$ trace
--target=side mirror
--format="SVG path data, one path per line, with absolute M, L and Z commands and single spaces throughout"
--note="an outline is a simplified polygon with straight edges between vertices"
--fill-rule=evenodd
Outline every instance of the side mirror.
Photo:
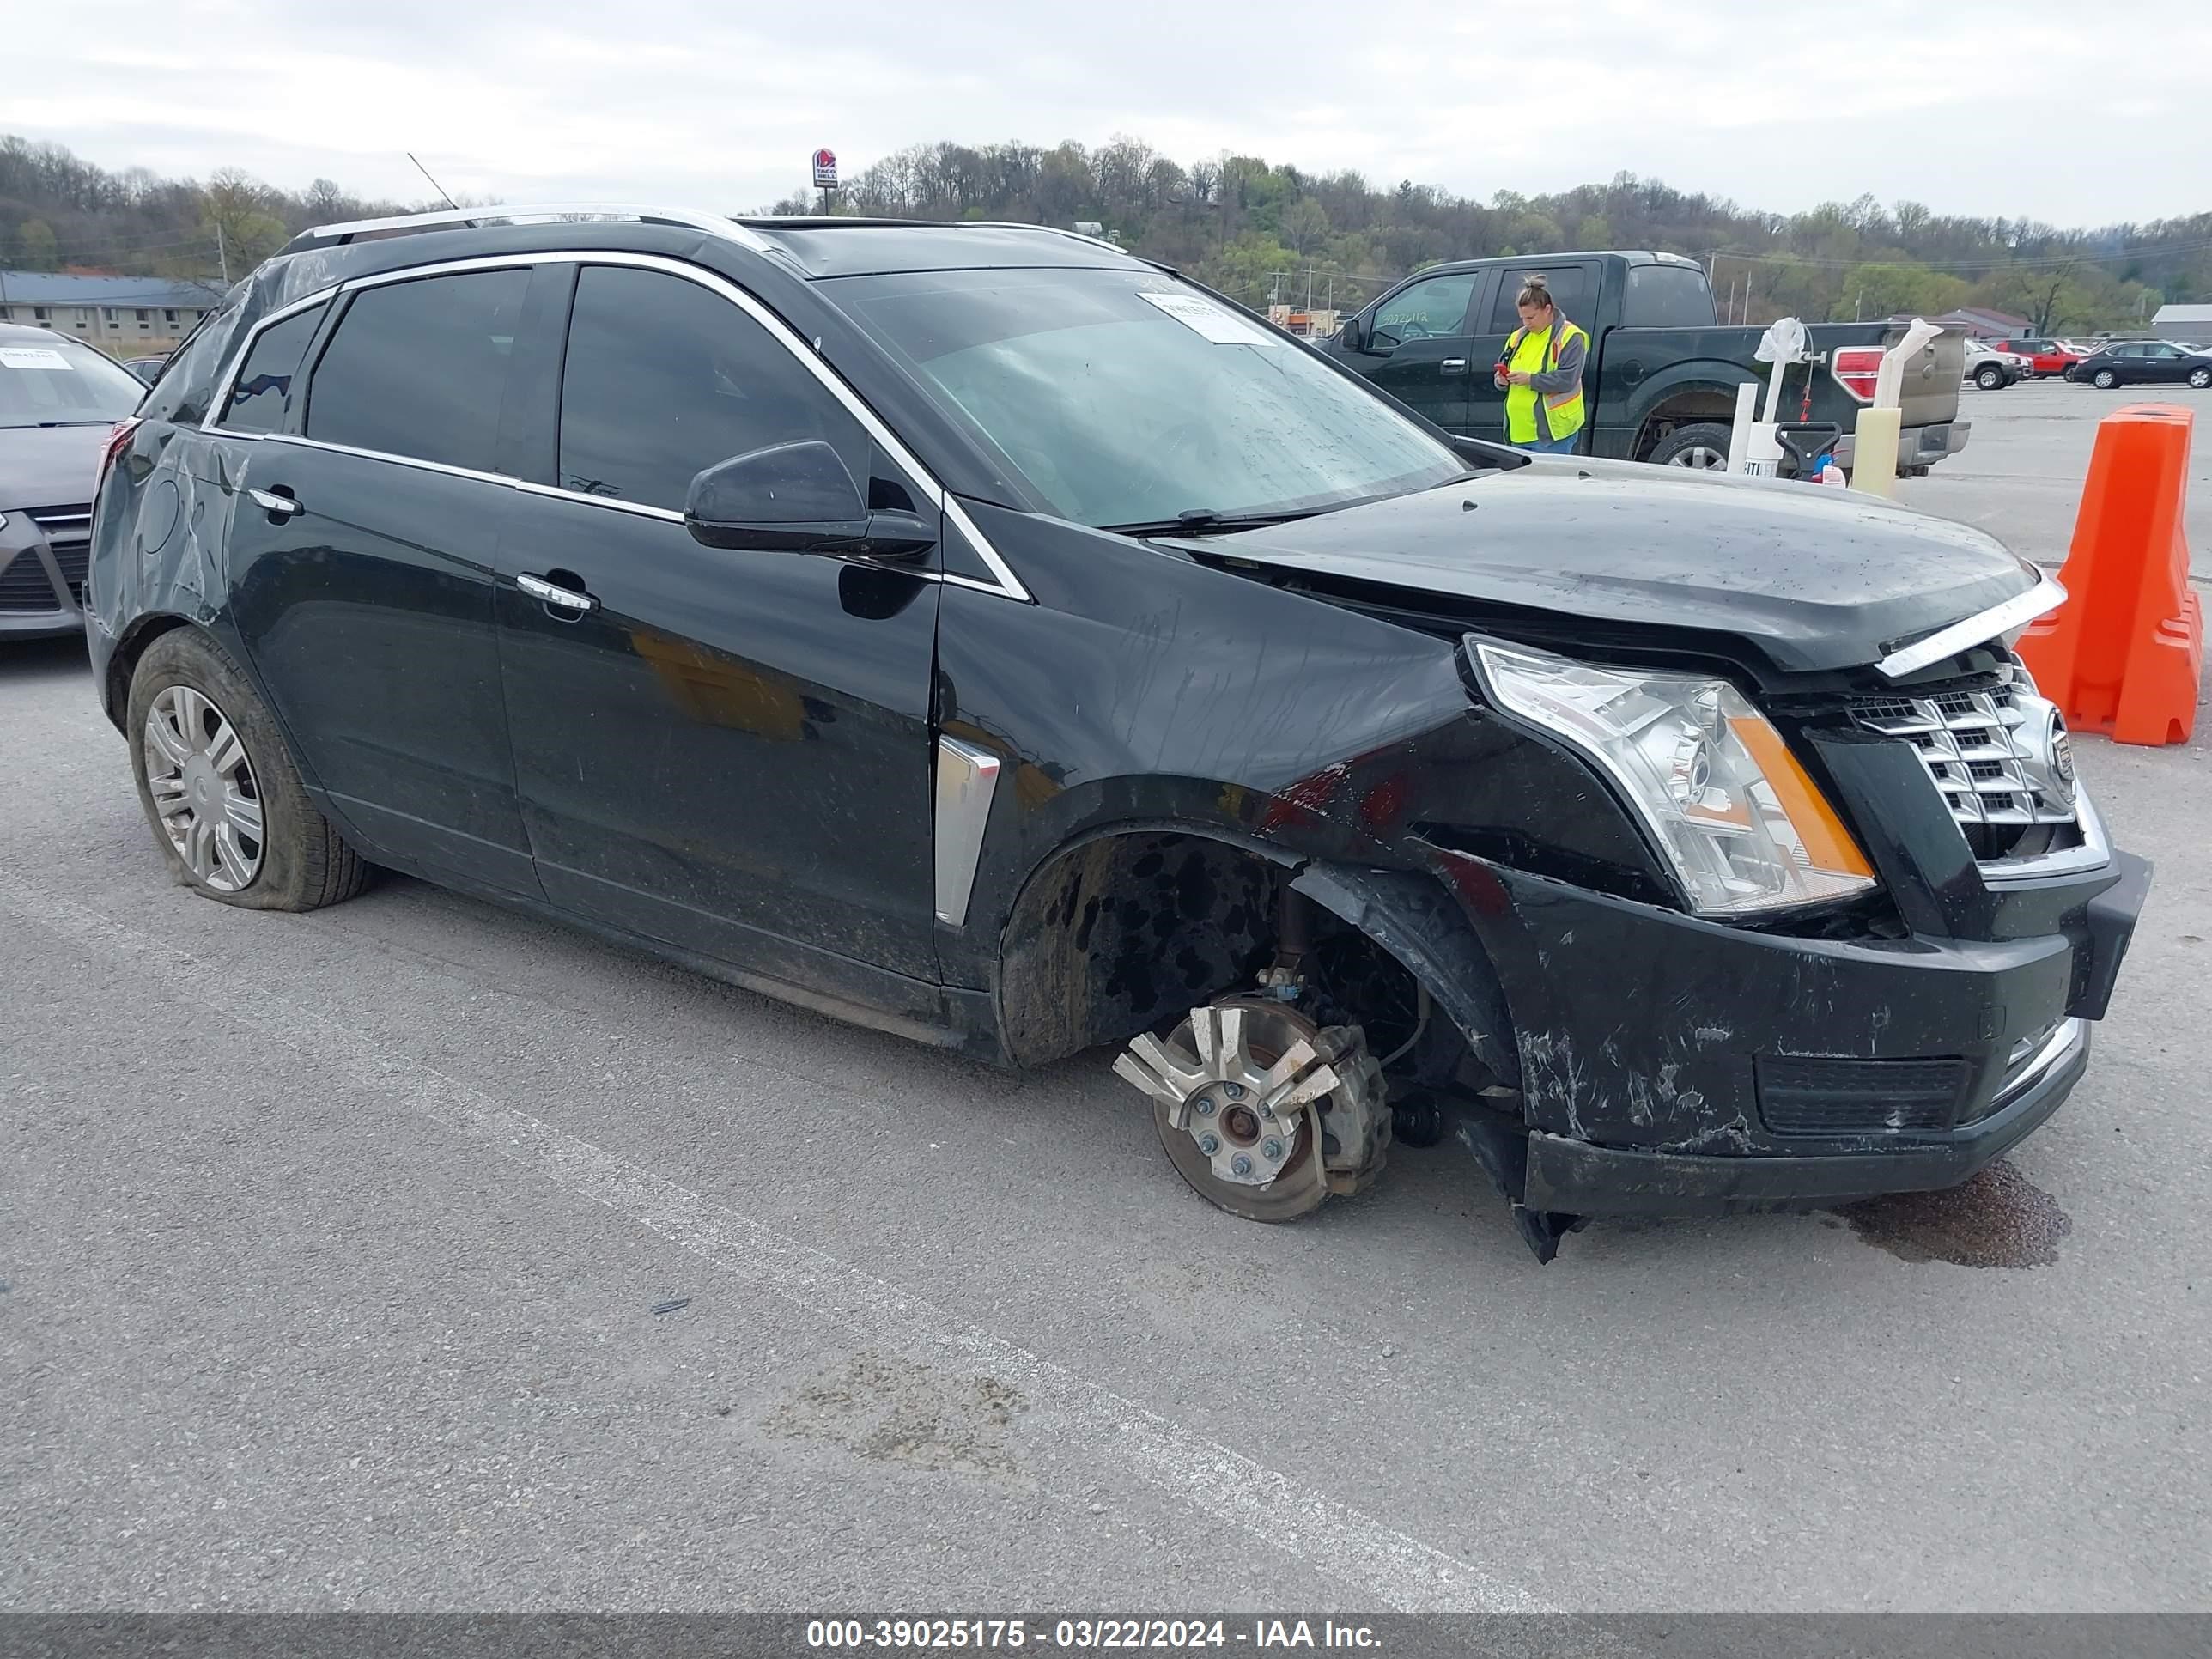
M 1346 320 L 1342 326 L 1340 337 L 1343 347 L 1350 350 L 1364 350 L 1368 343 L 1369 336 L 1360 319 L 1355 316 Z
M 692 536 L 705 545 L 723 548 L 809 551 L 857 544 L 866 536 L 868 517 L 863 497 L 833 447 L 817 440 L 770 446 L 714 465 L 695 475 L 686 495 L 685 520 Z

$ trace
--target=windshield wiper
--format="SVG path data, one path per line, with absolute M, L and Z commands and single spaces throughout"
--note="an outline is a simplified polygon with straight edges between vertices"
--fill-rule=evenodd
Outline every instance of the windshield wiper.
M 1201 508 L 1188 509 L 1172 519 L 1102 526 L 1108 532 L 1138 537 L 1205 536 L 1234 532 L 1297 520 L 1332 510 L 1327 507 L 1292 511 L 1235 514 Z

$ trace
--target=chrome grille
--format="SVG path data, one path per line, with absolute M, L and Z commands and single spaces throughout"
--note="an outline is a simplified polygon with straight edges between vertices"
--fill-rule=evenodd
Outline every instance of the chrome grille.
M 1926 696 L 1869 699 L 1853 707 L 1853 718 L 1863 729 L 1909 742 L 1956 820 L 1964 826 L 2069 824 L 2076 821 L 2075 799 L 2069 774 L 2061 774 L 2053 747 L 2052 712 L 2020 669 L 2008 669 L 1970 684 L 1931 690 Z

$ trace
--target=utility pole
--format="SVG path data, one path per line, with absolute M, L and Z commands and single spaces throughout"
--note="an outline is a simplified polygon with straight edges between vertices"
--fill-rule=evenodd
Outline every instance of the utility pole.
M 1305 309 L 1310 315 L 1312 310 L 1313 268 L 1310 264 L 1306 272 L 1305 294 Z
M 219 219 L 216 225 L 219 259 L 222 282 L 227 290 L 230 283 L 228 269 L 227 249 L 222 226 Z

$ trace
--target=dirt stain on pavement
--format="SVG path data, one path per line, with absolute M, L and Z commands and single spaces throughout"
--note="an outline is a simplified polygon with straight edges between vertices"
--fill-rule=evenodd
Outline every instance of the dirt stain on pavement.
M 865 1352 L 854 1355 L 842 1369 L 808 1382 L 766 1420 L 765 1428 L 787 1437 L 836 1445 L 867 1459 L 936 1470 L 981 1474 L 1009 1474 L 1015 1467 L 1006 1435 L 1017 1413 L 1029 1409 L 1020 1392 L 991 1376 L 948 1376 L 905 1359 Z
M 2007 1159 L 2000 1158 L 1959 1187 L 1945 1190 L 1895 1194 L 1838 1206 L 1836 1212 L 1861 1238 L 1910 1263 L 1940 1261 L 1972 1267 L 2028 1268 L 2056 1263 L 2058 1242 L 2072 1232 L 2072 1222 L 2051 1195 L 2033 1184 Z

